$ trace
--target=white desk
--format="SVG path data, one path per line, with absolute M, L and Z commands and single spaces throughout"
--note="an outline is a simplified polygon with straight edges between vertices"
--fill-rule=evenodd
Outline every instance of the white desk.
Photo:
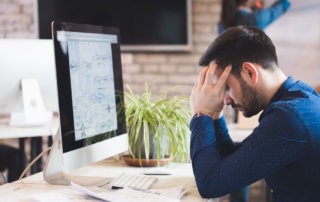
M 43 126 L 23 127 L 14 127 L 9 125 L 9 116 L 3 116 L 1 117 L 0 118 L 0 139 L 17 138 L 25 138 L 46 136 L 50 136 L 53 134 L 55 134 L 58 128 L 59 124 L 59 120 L 58 116 L 53 116 L 52 121 L 47 124 Z
M 69 196 L 73 199 L 69 201 L 98 201 L 91 198 L 84 200 L 82 193 L 74 190 L 70 186 L 50 185 L 43 180 L 42 173 L 39 173 L 23 179 L 23 181 L 18 181 L 0 186 L 0 200 L 14 202 L 23 199 L 24 202 L 28 202 L 33 200 L 28 200 L 37 195 L 45 193 L 49 197 L 46 201 L 58 201 L 59 194 L 65 196 Z M 184 184 L 188 191 L 181 199 L 181 201 L 191 202 L 198 201 L 207 201 L 209 200 L 201 198 L 197 190 L 194 179 L 191 164 L 183 164 L 171 163 L 167 168 L 173 171 L 173 174 L 168 176 L 159 176 L 158 179 L 152 188 L 169 188 Z M 109 160 L 105 160 L 89 166 L 84 167 L 74 171 L 71 173 L 75 178 L 75 179 L 84 181 L 88 184 L 92 183 L 93 180 L 100 180 L 103 178 L 112 178 L 124 172 L 131 173 L 140 173 L 149 168 L 129 167 L 121 161 Z M 209 201 L 218 202 L 218 199 L 210 199 Z

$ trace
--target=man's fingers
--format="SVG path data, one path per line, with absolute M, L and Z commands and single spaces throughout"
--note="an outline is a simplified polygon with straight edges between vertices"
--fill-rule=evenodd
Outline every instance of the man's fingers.
M 199 76 L 198 80 L 197 85 L 203 85 L 203 84 L 205 80 L 206 75 L 208 68 L 209 67 L 206 67 L 202 68 L 199 74 Z
M 222 88 L 225 84 L 226 81 L 230 73 L 231 69 L 231 65 L 227 66 L 224 70 L 215 84 L 214 80 L 215 72 L 217 68 L 218 65 L 214 63 L 211 63 L 209 66 L 205 67 L 200 71 L 198 81 L 195 85 L 195 87 L 198 87 L 203 85 L 204 84 L 213 85 L 213 84 L 219 88 Z
M 205 81 L 204 83 L 210 85 L 214 84 L 213 83 L 214 74 L 217 67 L 217 64 L 213 63 L 210 63 L 209 67 L 206 74 Z
M 222 89 L 224 86 L 226 82 L 226 80 L 227 80 L 232 68 L 231 64 L 230 66 L 229 64 L 224 70 L 218 79 L 217 84 L 216 82 L 216 86 L 220 89 Z

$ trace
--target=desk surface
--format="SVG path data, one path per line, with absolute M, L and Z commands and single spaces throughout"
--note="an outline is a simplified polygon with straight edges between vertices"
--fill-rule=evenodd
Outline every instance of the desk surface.
M 0 118 L 0 139 L 12 138 L 16 138 L 33 137 L 48 136 L 56 134 L 59 124 L 59 120 L 58 116 L 55 115 L 48 124 L 44 125 L 44 126 L 24 127 L 14 127 L 9 125 L 9 117 L 4 117 L 4 116 Z
M 50 195 L 50 201 L 54 201 L 58 201 L 59 195 L 69 197 L 71 201 L 98 201 L 91 198 L 84 198 L 83 194 L 74 190 L 70 186 L 50 185 L 43 180 L 42 173 L 39 173 L 23 179 L 23 181 L 18 181 L 0 186 L 0 193 L 1 201 L 20 201 L 24 199 L 23 201 L 32 201 L 31 199 L 39 194 L 45 194 L 49 197 Z M 173 171 L 173 174 L 168 176 L 158 176 L 158 179 L 152 188 L 168 188 L 183 185 L 189 190 L 181 199 L 181 201 L 208 201 L 205 199 L 201 198 L 197 190 L 194 179 L 191 164 L 185 164 L 171 163 L 167 168 Z M 71 173 L 74 177 L 84 181 L 88 184 L 92 183 L 92 180 L 100 180 L 104 178 L 112 178 L 124 172 L 127 173 L 141 173 L 148 168 L 130 167 L 126 165 L 121 161 L 109 160 L 105 160 L 76 170 Z M 212 199 L 209 201 L 218 201 L 218 199 Z M 57 196 L 56 200 L 53 198 Z

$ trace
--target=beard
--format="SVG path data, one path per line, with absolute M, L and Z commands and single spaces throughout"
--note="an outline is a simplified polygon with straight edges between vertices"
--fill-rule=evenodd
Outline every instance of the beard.
M 261 107 L 258 100 L 258 94 L 256 90 L 250 86 L 240 77 L 240 79 L 239 80 L 242 91 L 242 104 L 239 104 L 235 103 L 235 107 L 236 107 L 242 112 L 244 117 L 249 117 L 253 116 L 257 114 L 261 111 Z

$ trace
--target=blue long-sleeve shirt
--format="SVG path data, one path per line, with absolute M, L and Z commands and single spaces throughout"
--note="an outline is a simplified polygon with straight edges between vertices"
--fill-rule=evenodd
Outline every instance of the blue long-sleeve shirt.
M 320 181 L 320 95 L 312 88 L 300 81 L 295 81 L 290 76 L 278 91 L 259 117 L 259 124 L 247 138 L 239 144 L 235 144 L 230 137 L 224 119 L 214 120 L 207 116 L 202 116 L 193 118 L 190 123 L 191 133 L 191 156 L 193 169 L 198 189 L 202 197 L 207 198 L 212 198 L 222 196 L 256 181 L 265 178 L 267 184 L 273 191 L 273 201 L 288 201 L 292 202 L 299 201 L 319 201 Z
M 258 9 L 253 10 L 253 12 L 250 12 L 246 10 L 241 9 L 237 11 L 235 18 L 235 26 L 240 25 L 246 25 L 260 27 L 258 28 L 263 29 L 266 27 L 278 18 L 288 10 L 290 6 L 290 2 L 287 0 L 278 0 L 268 8 Z M 218 33 L 220 33 L 225 30 L 225 29 L 221 23 L 219 23 L 218 26 Z

